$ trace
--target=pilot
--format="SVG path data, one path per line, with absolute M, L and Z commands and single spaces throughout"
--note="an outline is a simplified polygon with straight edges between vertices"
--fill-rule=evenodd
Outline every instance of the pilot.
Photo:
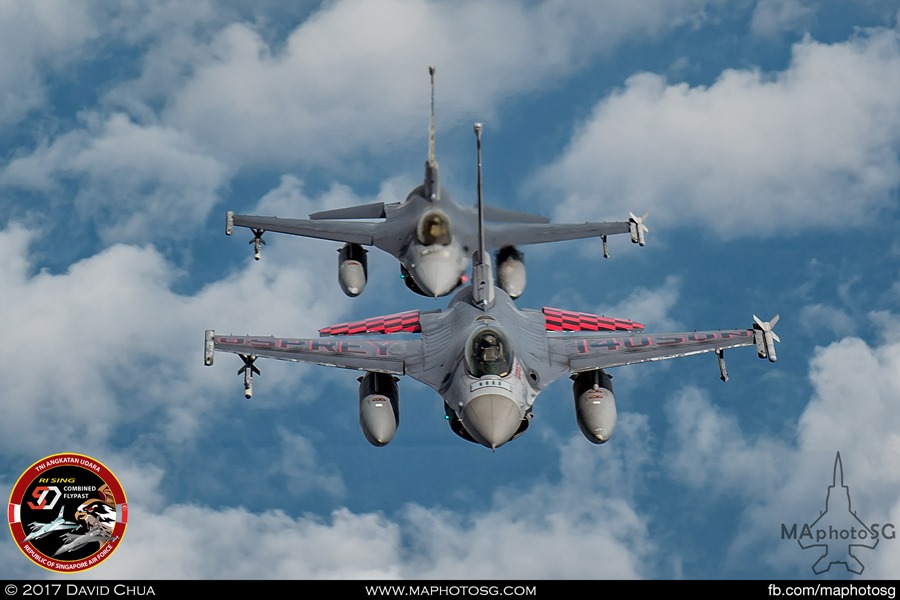
M 445 221 L 437 215 L 430 215 L 424 229 L 424 238 L 423 242 L 427 245 L 441 244 L 445 245 L 449 243 L 449 237 L 447 233 L 447 227 Z
M 500 357 L 500 349 L 495 335 L 491 334 L 486 334 L 481 341 L 481 357 L 484 362 L 489 364 L 497 361 Z
M 481 339 L 481 360 L 488 372 L 493 372 L 503 368 L 503 364 L 505 360 L 505 355 L 503 345 L 499 337 L 492 333 L 488 333 Z

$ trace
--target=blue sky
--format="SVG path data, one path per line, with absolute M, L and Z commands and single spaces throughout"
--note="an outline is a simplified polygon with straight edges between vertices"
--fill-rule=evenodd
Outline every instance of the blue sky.
M 23 469 L 50 453 L 77 452 L 99 459 L 118 476 L 128 497 L 131 522 L 115 555 L 77 578 L 691 578 L 846 578 L 840 564 L 821 577 L 811 571 L 818 554 L 780 537 L 781 523 L 812 522 L 823 508 L 836 451 L 841 454 L 854 508 L 865 522 L 900 524 L 900 210 L 900 34 L 896 2 L 787 0 L 587 2 L 337 0 L 332 2 L 120 2 L 7 0 L 0 10 L 0 256 L 4 375 L 0 427 L 0 491 L 6 498 Z M 356 300 L 343 296 L 336 281 L 336 243 L 269 234 L 262 261 L 254 262 L 243 231 L 224 236 L 224 211 L 293 217 L 357 203 L 401 201 L 420 180 L 427 149 L 428 64 L 436 65 L 437 156 L 444 185 L 459 202 L 475 201 L 473 121 L 484 121 L 485 194 L 488 202 L 565 221 L 616 220 L 649 211 L 647 247 L 610 238 L 611 259 L 603 260 L 599 239 L 525 248 L 530 285 L 517 304 L 599 312 L 640 321 L 653 331 L 742 327 L 779 313 L 779 361 L 773 366 L 747 348 L 727 353 L 730 381 L 723 385 L 711 355 L 613 369 L 620 422 L 611 442 L 594 447 L 577 430 L 571 388 L 563 379 L 541 393 L 528 433 L 494 453 L 456 437 L 445 424 L 439 396 L 411 379 L 400 380 L 401 426 L 392 444 L 374 449 L 358 430 L 356 372 L 268 361 L 250 402 L 243 398 L 236 357 L 221 355 L 211 369 L 202 366 L 202 330 L 304 337 L 331 323 L 409 309 L 447 306 L 406 291 L 390 256 L 370 252 L 369 286 Z M 897 578 L 900 540 L 883 539 L 876 548 L 859 550 L 865 578 Z M 10 539 L 0 546 L 0 577 L 52 576 L 31 563 Z

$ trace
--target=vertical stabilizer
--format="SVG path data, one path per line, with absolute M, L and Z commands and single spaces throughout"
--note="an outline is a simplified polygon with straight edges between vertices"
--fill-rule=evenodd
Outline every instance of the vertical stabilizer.
M 477 147 L 477 192 L 478 214 L 478 248 L 473 257 L 473 275 L 472 279 L 473 291 L 473 299 L 476 306 L 485 309 L 491 307 L 494 303 L 494 285 L 491 258 L 486 249 L 484 226 L 484 214 L 482 180 L 481 138 L 482 123 L 474 123 Z
M 845 487 L 843 481 L 843 471 L 841 458 L 839 451 L 836 455 L 833 472 L 833 487 Z
M 431 101 L 429 131 L 429 142 L 428 159 L 425 166 L 425 177 L 424 181 L 425 197 L 432 202 L 438 201 L 440 193 L 439 188 L 439 179 L 438 166 L 435 159 L 435 127 L 434 104 L 434 80 L 435 66 L 429 66 L 429 72 L 431 84 Z

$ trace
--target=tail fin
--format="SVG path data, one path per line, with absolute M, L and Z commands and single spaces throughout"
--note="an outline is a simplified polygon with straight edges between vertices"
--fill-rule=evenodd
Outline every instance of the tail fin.
M 494 283 L 491 258 L 486 249 L 484 226 L 484 212 L 482 182 L 481 133 L 483 128 L 481 123 L 475 123 L 474 128 L 477 144 L 477 192 L 478 214 L 478 248 L 473 257 L 473 299 L 476 306 L 483 309 L 491 307 L 494 303 Z
M 434 80 L 435 66 L 429 66 L 429 73 L 431 81 L 431 102 L 429 132 L 429 144 L 428 159 L 425 166 L 425 176 L 424 183 L 425 197 L 432 202 L 438 201 L 440 195 L 438 166 L 435 159 L 435 127 L 434 104 Z

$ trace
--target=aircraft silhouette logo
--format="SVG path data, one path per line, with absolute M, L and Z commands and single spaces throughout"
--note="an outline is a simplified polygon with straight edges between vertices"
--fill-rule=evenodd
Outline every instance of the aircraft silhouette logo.
M 829 571 L 833 565 L 842 564 L 851 573 L 862 574 L 865 567 L 856 555 L 859 548 L 874 549 L 878 544 L 880 534 L 890 538 L 894 537 L 893 525 L 887 524 L 879 528 L 879 524 L 866 525 L 852 508 L 849 489 L 844 483 L 843 468 L 839 451 L 835 459 L 832 484 L 828 486 L 825 501 L 825 507 L 816 520 L 809 524 L 804 524 L 798 533 L 796 523 L 790 530 L 782 523 L 782 538 L 796 539 L 801 548 L 806 549 L 817 548 L 822 553 L 812 566 L 813 573 L 822 574 Z

